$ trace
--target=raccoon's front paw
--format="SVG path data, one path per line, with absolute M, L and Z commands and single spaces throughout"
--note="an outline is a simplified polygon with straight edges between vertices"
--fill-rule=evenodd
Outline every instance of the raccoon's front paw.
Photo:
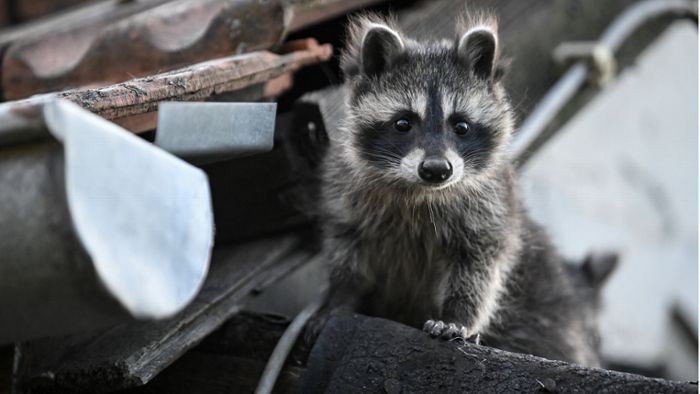
M 468 337 L 468 332 L 465 326 L 454 323 L 446 323 L 440 320 L 427 320 L 423 327 L 423 331 L 429 333 L 433 337 L 438 337 L 443 339 L 466 338 Z
M 480 337 L 479 333 L 469 336 L 467 327 L 460 324 L 452 323 L 445 323 L 439 320 L 427 320 L 423 327 L 423 331 L 428 333 L 433 337 L 437 337 L 449 340 L 459 338 L 476 344 L 480 344 Z

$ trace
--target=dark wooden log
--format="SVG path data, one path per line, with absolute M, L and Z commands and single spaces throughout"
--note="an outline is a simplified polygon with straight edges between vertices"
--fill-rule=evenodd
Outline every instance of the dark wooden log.
M 37 34 L 29 38 L 18 38 L 5 49 L 2 66 L 2 95 L 8 101 L 33 94 L 92 84 L 109 84 L 218 57 L 268 49 L 281 42 L 285 29 L 283 6 L 280 1 L 206 1 L 192 0 L 143 9 L 131 5 L 136 2 L 113 2 L 113 6 L 141 12 L 122 12 L 123 18 L 113 15 L 107 21 L 102 18 L 70 19 L 43 34 Z
M 361 391 L 365 393 L 445 393 L 454 392 L 499 393 L 547 392 L 572 393 L 697 393 L 697 383 L 689 383 L 647 378 L 642 376 L 600 369 L 590 369 L 579 366 L 532 356 L 511 353 L 469 343 L 434 339 L 422 331 L 387 320 L 347 314 L 337 314 L 329 320 L 314 347 L 309 358 L 302 391 L 306 393 L 336 393 Z
M 299 246 L 298 239 L 287 237 L 215 249 L 211 268 L 204 286 L 195 300 L 186 308 L 171 319 L 155 322 L 141 322 L 119 325 L 103 331 L 57 338 L 49 338 L 23 343 L 18 348 L 15 383 L 18 392 L 46 392 L 97 393 L 138 386 L 146 383 L 242 308 L 246 295 L 263 284 L 270 283 L 310 260 L 311 256 L 306 251 L 295 249 Z

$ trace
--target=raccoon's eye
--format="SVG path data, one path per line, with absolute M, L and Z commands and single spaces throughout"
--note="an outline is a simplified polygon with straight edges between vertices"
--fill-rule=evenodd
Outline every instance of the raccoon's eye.
M 454 125 L 454 129 L 455 133 L 459 135 L 463 135 L 467 133 L 470 129 L 470 128 L 469 124 L 465 121 L 459 121 Z
M 394 123 L 394 126 L 396 130 L 401 132 L 405 132 L 409 131 L 412 127 L 411 122 L 406 119 L 403 118 L 398 120 Z

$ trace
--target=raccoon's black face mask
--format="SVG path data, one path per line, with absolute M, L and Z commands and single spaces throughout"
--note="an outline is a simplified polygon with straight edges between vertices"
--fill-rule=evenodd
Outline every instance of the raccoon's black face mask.
M 496 76 L 497 38 L 494 30 L 486 26 L 469 29 L 455 41 L 420 43 L 403 38 L 400 33 L 385 24 L 367 20 L 362 31 L 357 33 L 359 43 L 350 43 L 349 53 L 344 56 L 342 64 L 350 85 L 349 120 L 352 141 L 350 145 L 352 159 L 362 161 L 362 167 L 373 179 L 380 178 L 394 184 L 415 185 L 430 189 L 443 189 L 451 185 L 475 181 L 504 156 L 505 148 L 512 130 L 510 107 Z

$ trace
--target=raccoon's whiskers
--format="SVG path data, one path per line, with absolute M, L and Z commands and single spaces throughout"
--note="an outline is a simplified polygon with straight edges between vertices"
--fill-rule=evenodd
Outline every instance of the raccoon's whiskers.
M 432 223 L 435 233 L 436 237 L 438 236 L 438 232 L 437 227 L 435 221 L 432 205 L 432 201 L 429 199 L 428 198 L 427 203 L 430 219 L 431 224 Z

